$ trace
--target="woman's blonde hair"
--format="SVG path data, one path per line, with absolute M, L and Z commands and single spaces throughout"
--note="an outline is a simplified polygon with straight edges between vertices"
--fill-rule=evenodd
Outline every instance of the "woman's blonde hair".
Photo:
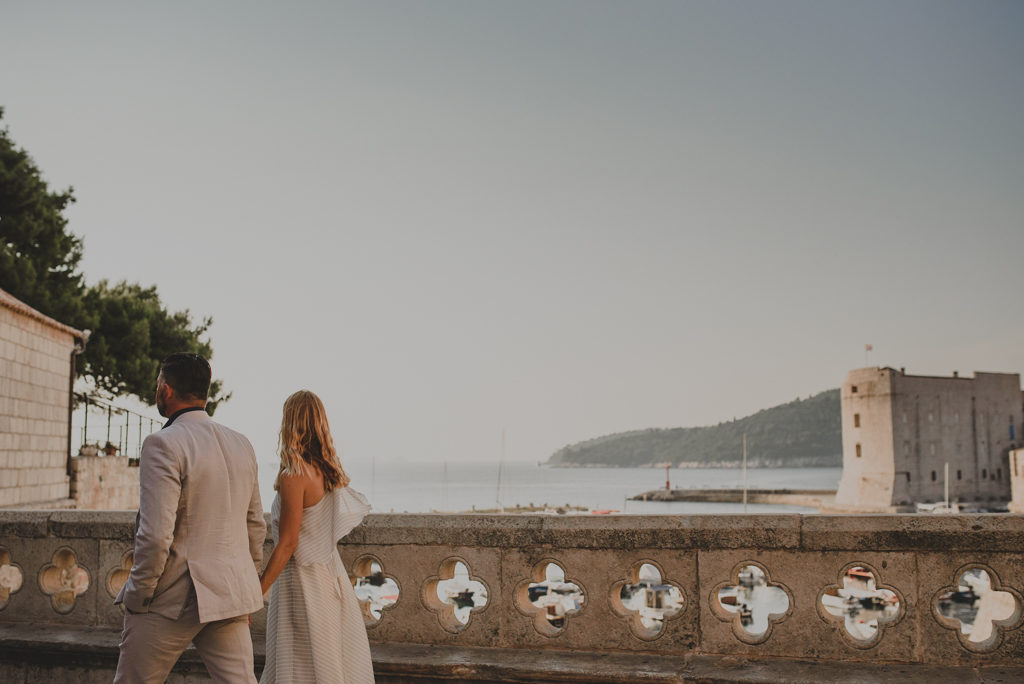
M 329 492 L 336 488 L 348 486 L 350 479 L 344 471 L 337 456 L 323 404 L 317 395 L 307 390 L 300 390 L 287 398 L 284 404 L 282 422 L 279 435 L 280 473 L 295 475 L 306 472 L 311 468 L 322 476 L 325 490 Z M 275 480 L 275 490 L 279 483 Z

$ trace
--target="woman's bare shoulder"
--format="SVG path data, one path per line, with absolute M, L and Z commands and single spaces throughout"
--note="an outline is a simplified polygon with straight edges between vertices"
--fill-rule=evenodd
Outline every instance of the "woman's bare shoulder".
M 305 470 L 298 472 L 291 472 L 282 470 L 278 477 L 278 488 L 282 496 L 297 495 L 301 497 L 315 482 L 311 473 Z

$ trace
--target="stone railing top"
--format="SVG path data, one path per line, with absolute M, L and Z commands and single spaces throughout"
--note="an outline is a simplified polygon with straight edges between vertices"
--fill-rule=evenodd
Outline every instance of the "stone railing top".
M 386 545 L 447 545 L 493 547 L 515 547 L 545 545 L 565 549 L 609 549 L 664 548 L 796 550 L 819 551 L 856 550 L 950 550 L 1019 552 L 1024 546 L 1024 515 L 987 514 L 967 515 L 643 515 L 581 516 L 458 514 L 372 514 L 346 538 L 346 543 Z M 0 537 L 131 540 L 134 533 L 135 511 L 21 510 L 0 510 Z

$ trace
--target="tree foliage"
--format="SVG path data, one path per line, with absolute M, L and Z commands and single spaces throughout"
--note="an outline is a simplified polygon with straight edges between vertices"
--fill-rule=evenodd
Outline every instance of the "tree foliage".
M 78 357 L 78 372 L 92 380 L 97 390 L 111 397 L 131 394 L 152 405 L 159 362 L 173 352 L 186 351 L 212 358 L 213 350 L 206 336 L 213 319 L 205 318 L 195 324 L 189 311 L 170 312 L 162 305 L 156 287 L 123 282 L 111 286 L 105 279 L 88 288 L 79 267 L 83 252 L 82 239 L 70 233 L 64 211 L 74 200 L 73 189 L 52 193 L 31 157 L 13 143 L 6 128 L 0 128 L 0 288 L 40 311 L 71 326 L 93 331 L 84 353 Z M 219 403 L 231 397 L 223 394 L 222 380 L 213 380 L 207 410 L 212 414 Z
M 171 313 L 163 307 L 155 286 L 146 287 L 133 283 L 121 282 L 112 286 L 105 280 L 85 291 L 85 309 L 95 313 L 101 324 L 93 333 L 82 359 L 82 372 L 93 380 L 97 388 L 112 395 L 133 394 L 150 404 L 155 402 L 155 379 L 158 372 L 160 360 L 175 352 L 184 351 L 200 354 L 207 358 L 212 357 L 212 348 L 204 336 L 212 323 L 212 318 L 206 318 L 195 324 L 188 310 Z M 222 381 L 214 380 L 211 384 L 210 398 L 207 407 L 211 415 L 219 403 L 231 397 L 222 394 Z
M 75 327 L 87 327 L 94 322 L 82 308 L 81 298 L 84 287 L 82 276 L 78 269 L 82 254 L 82 241 L 67 231 L 67 221 L 63 212 L 74 200 L 72 187 L 60 192 L 51 192 L 31 158 L 13 144 L 5 127 L 0 129 L 0 288 L 52 317 Z

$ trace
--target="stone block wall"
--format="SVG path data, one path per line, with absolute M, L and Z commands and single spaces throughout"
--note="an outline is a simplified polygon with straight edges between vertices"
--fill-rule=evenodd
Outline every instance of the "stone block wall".
M 139 467 L 129 467 L 129 460 L 127 456 L 79 456 L 72 459 L 71 496 L 75 501 L 75 508 L 91 510 L 133 510 L 139 507 Z
M 75 343 L 75 331 L 45 317 L 13 299 L 16 306 L 9 306 L 10 296 L 0 292 L 4 297 L 0 302 L 0 508 L 58 501 L 68 499 L 70 482 L 67 469 L 70 362 Z

